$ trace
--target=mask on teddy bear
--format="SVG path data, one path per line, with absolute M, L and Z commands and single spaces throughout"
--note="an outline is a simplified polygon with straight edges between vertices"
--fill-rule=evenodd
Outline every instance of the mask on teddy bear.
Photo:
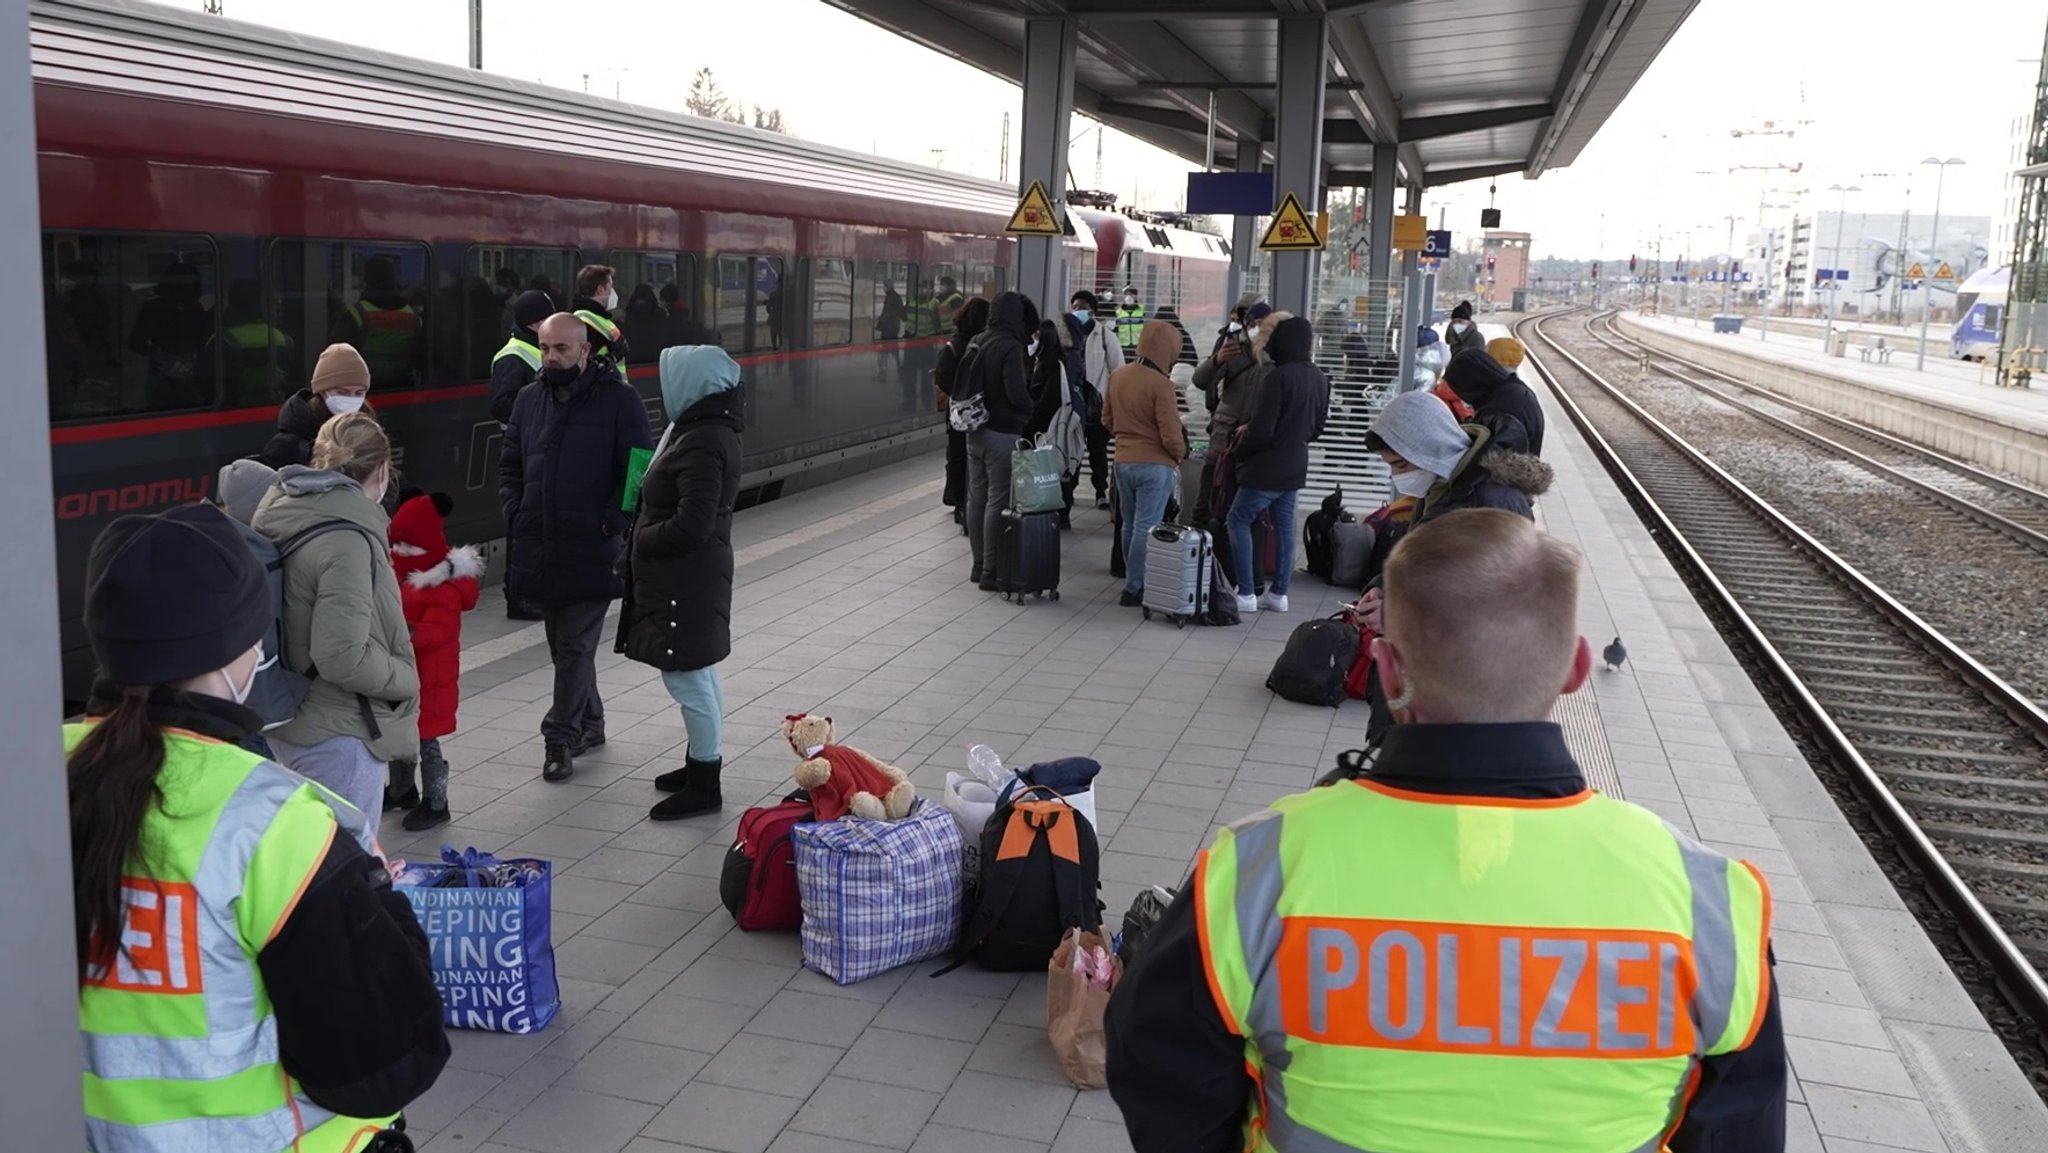
M 793 714 L 786 717 L 780 730 L 800 760 L 793 774 L 796 784 L 810 794 L 816 820 L 825 823 L 848 815 L 873 820 L 899 820 L 909 815 L 916 800 L 915 788 L 904 771 L 850 747 L 834 744 L 832 718 Z

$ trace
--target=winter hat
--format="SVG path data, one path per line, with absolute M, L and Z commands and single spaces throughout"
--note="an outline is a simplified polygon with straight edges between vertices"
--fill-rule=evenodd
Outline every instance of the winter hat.
M 1468 348 L 1458 352 L 1444 369 L 1443 377 L 1462 398 L 1475 405 L 1482 404 L 1495 391 L 1515 376 L 1484 350 Z
M 1426 326 L 1420 326 L 1417 333 L 1417 348 L 1426 348 L 1439 343 L 1439 337 L 1433 328 Z
M 1499 337 L 1488 342 L 1485 349 L 1499 364 L 1511 371 L 1519 368 L 1525 358 L 1526 352 L 1525 346 L 1519 340 L 1512 337 Z
M 1246 313 L 1246 321 L 1247 327 L 1256 326 L 1265 320 L 1274 310 L 1273 306 L 1268 302 L 1261 300 L 1250 306 Z
M 409 488 L 400 493 L 400 503 L 390 522 L 389 530 L 394 568 L 401 580 L 416 571 L 433 568 L 447 557 L 449 548 L 444 529 L 444 520 L 453 507 L 452 497 L 441 493 L 429 494 Z
M 1389 449 L 1412 464 L 1441 478 L 1449 478 L 1471 444 L 1470 436 L 1461 428 L 1451 411 L 1443 402 L 1428 392 L 1410 391 L 1393 397 L 1373 423 L 1366 439 L 1367 447 L 1372 450 Z
M 336 343 L 328 346 L 319 356 L 310 381 L 310 389 L 316 396 L 340 388 L 355 388 L 367 390 L 371 387 L 371 376 L 365 360 L 356 349 L 346 343 Z
M 1456 320 L 1462 319 L 1469 321 L 1473 316 L 1472 304 L 1468 301 L 1462 301 L 1452 310 L 1451 319 Z
M 514 323 L 522 329 L 534 329 L 557 309 L 547 293 L 537 290 L 528 290 L 515 299 L 512 312 Z
M 256 509 L 263 496 L 275 483 L 277 474 L 274 469 L 251 457 L 230 462 L 218 471 L 217 490 L 222 507 L 235 520 L 245 525 L 250 524 Z
M 95 540 L 86 565 L 85 626 L 100 672 L 123 687 L 171 685 L 222 669 L 256 645 L 272 628 L 274 611 L 266 571 L 227 514 L 207 503 L 179 506 L 159 516 L 127 515 L 114 520 Z

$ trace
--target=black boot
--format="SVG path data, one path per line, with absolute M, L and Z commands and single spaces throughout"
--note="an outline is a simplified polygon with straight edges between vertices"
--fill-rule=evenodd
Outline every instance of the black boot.
M 655 783 L 657 789 L 673 793 L 650 808 L 649 819 L 656 821 L 667 821 L 716 812 L 723 806 L 719 780 L 723 759 L 700 761 L 686 757 L 683 767 L 657 777 Z
M 445 803 L 438 805 L 422 801 L 406 815 L 402 822 L 403 829 L 410 832 L 419 832 L 449 823 L 450 815 Z
M 567 781 L 574 775 L 574 764 L 572 754 L 567 746 L 551 742 L 545 745 L 544 761 L 542 775 L 544 781 L 555 783 Z

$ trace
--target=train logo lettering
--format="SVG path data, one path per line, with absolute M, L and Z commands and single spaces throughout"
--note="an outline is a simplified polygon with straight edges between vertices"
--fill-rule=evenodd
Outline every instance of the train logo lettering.
M 188 478 L 150 481 L 109 488 L 63 494 L 56 499 L 56 515 L 61 522 L 124 513 L 134 512 L 206 500 L 210 494 L 212 478 L 209 474 Z

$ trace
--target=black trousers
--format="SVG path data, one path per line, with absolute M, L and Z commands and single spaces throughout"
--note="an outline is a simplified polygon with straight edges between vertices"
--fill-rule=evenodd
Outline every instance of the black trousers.
M 1098 497 L 1105 495 L 1109 485 L 1108 450 L 1110 437 L 1106 429 L 1099 421 L 1089 421 L 1084 424 L 1084 434 L 1088 450 L 1090 477 Z
M 942 500 L 946 506 L 964 509 L 966 504 L 967 456 L 966 446 L 967 434 L 948 428 L 945 464 L 945 479 Z
M 596 736 L 604 731 L 604 708 L 597 682 L 594 660 L 600 642 L 609 602 L 595 601 L 543 607 L 544 628 L 554 675 L 553 705 L 540 723 L 543 740 L 550 744 L 574 745 L 585 735 Z

